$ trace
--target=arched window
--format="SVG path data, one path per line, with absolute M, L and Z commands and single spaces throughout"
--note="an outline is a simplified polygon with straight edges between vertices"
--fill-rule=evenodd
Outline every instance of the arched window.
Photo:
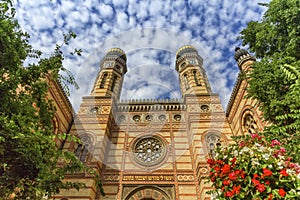
M 201 84 L 199 80 L 198 81 L 197 72 L 196 70 L 193 70 L 194 79 L 197 86 L 201 86 Z
M 188 90 L 190 87 L 188 81 L 188 75 L 186 74 L 184 74 L 184 81 L 186 90 Z
M 180 66 L 180 69 L 183 69 L 186 65 L 185 61 L 184 64 L 183 62 Z
M 205 141 L 206 147 L 208 151 L 210 157 L 213 158 L 216 156 L 216 149 L 222 145 L 222 143 L 221 139 L 220 134 L 216 133 L 210 133 L 205 136 Z
M 105 83 L 108 76 L 107 72 L 106 74 L 105 72 L 102 77 L 101 84 L 100 83 L 100 88 L 104 88 Z
M 114 75 L 113 76 L 112 82 L 111 91 L 114 91 L 115 85 L 116 85 L 117 77 L 118 76 Z
M 79 144 L 76 149 L 75 151 L 75 155 L 80 161 L 84 162 L 88 161 L 89 153 L 91 148 L 92 142 L 91 137 L 88 135 L 83 135 L 82 137 L 81 135 L 81 140 L 82 144 Z
M 246 114 L 244 118 L 243 124 L 244 126 L 245 131 L 246 131 L 251 134 L 256 133 L 258 132 L 258 128 L 257 124 L 254 119 L 252 115 L 250 114 Z

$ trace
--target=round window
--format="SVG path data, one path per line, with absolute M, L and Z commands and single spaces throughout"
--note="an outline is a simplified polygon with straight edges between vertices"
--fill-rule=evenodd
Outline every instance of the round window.
M 152 115 L 148 115 L 145 117 L 146 121 L 153 121 L 153 116 Z
M 118 119 L 119 119 L 120 122 L 125 122 L 126 121 L 126 117 L 124 115 L 120 115 Z
M 132 119 L 136 122 L 139 122 L 141 119 L 140 115 L 135 115 L 135 117 L 134 115 Z
M 166 147 L 165 145 L 160 138 L 154 136 L 150 136 L 148 137 L 144 137 L 137 140 L 133 145 L 132 149 L 134 157 L 134 158 L 139 164 L 148 166 L 152 166 L 158 164 L 165 158 L 166 152 Z
M 92 114 L 97 114 L 99 109 L 98 107 L 92 107 L 89 112 Z
M 180 121 L 181 119 L 181 115 L 179 114 L 175 114 L 173 118 L 174 118 L 175 121 Z
M 201 105 L 201 107 L 200 107 L 202 111 L 208 111 L 209 110 L 209 106 L 207 105 Z
M 166 115 L 159 115 L 158 119 L 161 121 L 166 121 Z

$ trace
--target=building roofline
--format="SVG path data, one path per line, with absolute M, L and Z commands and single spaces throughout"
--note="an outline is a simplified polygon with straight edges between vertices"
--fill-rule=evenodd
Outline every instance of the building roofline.
M 226 117 L 228 117 L 232 108 L 234 101 L 236 98 L 237 92 L 238 94 L 238 90 L 242 82 L 242 73 L 239 73 L 236 81 L 231 94 L 229 101 L 227 105 L 225 115 L 226 113 Z

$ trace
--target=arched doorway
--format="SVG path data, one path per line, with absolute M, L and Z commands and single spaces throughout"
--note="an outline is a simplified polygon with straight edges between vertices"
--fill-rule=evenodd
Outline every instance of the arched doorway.
M 138 187 L 131 191 L 124 199 L 127 200 L 172 200 L 168 194 L 157 186 L 140 186 L 142 187 Z

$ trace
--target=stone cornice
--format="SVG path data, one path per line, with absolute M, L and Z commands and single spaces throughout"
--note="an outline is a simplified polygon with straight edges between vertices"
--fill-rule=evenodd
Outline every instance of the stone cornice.
M 56 103 L 57 101 L 58 106 L 61 106 L 62 108 L 68 116 L 71 120 L 72 119 L 75 112 L 70 101 L 61 84 L 59 81 L 54 81 L 49 79 L 49 77 L 47 77 L 47 78 L 50 83 L 50 91 L 52 94 L 52 98 L 55 98 Z
M 157 99 L 144 99 L 140 100 L 122 100 L 118 102 L 116 106 L 118 111 L 147 111 L 151 110 L 151 111 L 155 110 L 157 111 L 162 110 L 175 111 L 182 110 L 186 110 L 186 106 L 183 100 L 173 99 L 161 99 L 163 100 Z

